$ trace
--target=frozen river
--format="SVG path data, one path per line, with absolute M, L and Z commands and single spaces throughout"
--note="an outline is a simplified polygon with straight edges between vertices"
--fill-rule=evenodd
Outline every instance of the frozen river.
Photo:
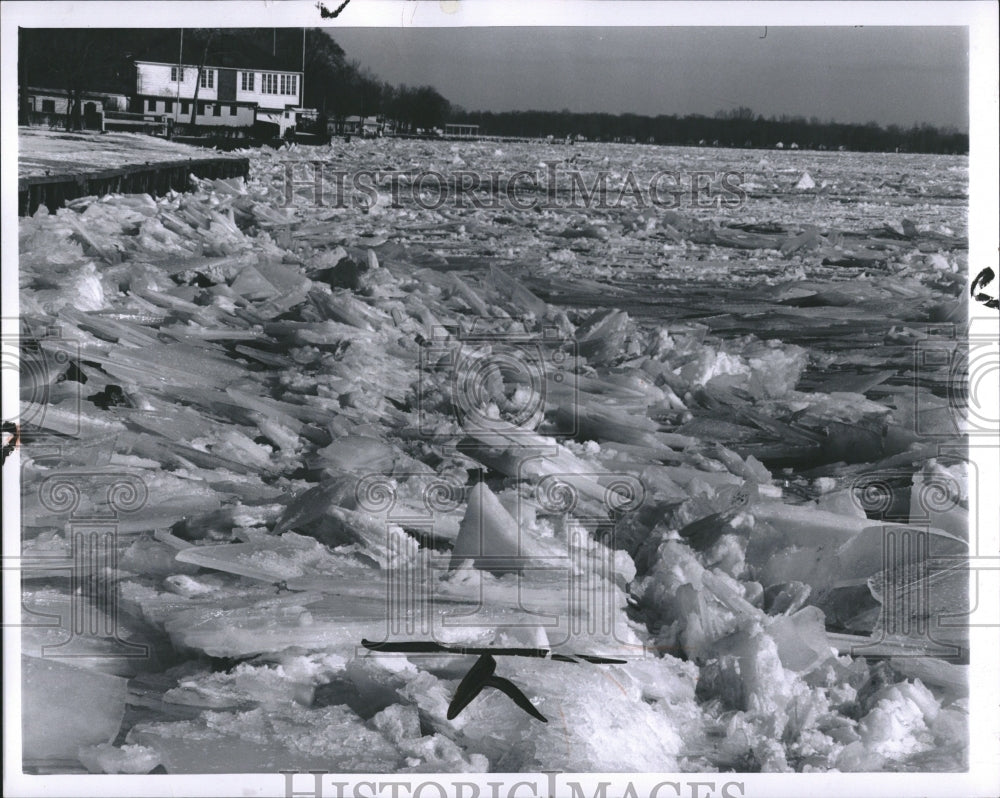
M 21 221 L 22 525 L 26 766 L 41 772 L 271 772 L 320 768 L 331 772 L 952 770 L 965 768 L 968 735 L 967 630 L 937 624 L 940 614 L 966 609 L 965 573 L 951 567 L 968 553 L 968 476 L 959 428 L 963 351 L 954 333 L 966 315 L 968 158 L 956 156 L 673 148 L 633 145 L 358 140 L 326 147 L 252 151 L 249 181 L 200 181 L 186 195 L 89 197 Z

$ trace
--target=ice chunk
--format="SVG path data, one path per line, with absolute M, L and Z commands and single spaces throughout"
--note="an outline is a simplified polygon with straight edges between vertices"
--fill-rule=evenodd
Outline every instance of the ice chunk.
M 392 704 L 376 714 L 371 720 L 370 724 L 392 742 L 397 744 L 406 739 L 420 736 L 420 724 L 419 715 L 416 708 L 410 705 Z
M 757 521 L 765 521 L 775 530 L 786 545 L 825 547 L 845 543 L 871 525 L 869 519 L 828 512 L 809 507 L 770 502 L 761 502 L 754 505 L 751 510 Z
M 888 757 L 897 757 L 909 755 L 925 750 L 933 744 L 933 735 L 929 732 L 926 721 L 936 715 L 938 704 L 919 681 L 912 683 L 904 683 L 884 688 L 877 696 L 873 708 L 859 723 L 858 729 L 862 742 L 869 751 Z
M 112 742 L 117 735 L 124 715 L 128 681 L 123 678 L 67 665 L 55 659 L 22 656 L 22 715 L 23 755 L 25 760 L 76 759 L 79 747 Z
M 398 747 L 405 756 L 407 766 L 400 772 L 485 772 L 489 766 L 489 760 L 481 754 L 466 756 L 455 742 L 441 734 L 421 736 L 419 712 L 413 705 L 394 704 L 379 712 L 371 719 L 370 724 Z
M 234 292 L 251 300 L 260 300 L 273 298 L 277 293 L 275 289 L 254 266 L 246 265 L 239 273 L 230 285 Z
M 768 632 L 775 641 L 782 664 L 785 668 L 798 673 L 805 673 L 814 669 L 834 655 L 834 650 L 826 636 L 823 612 L 814 606 L 808 606 L 791 615 L 776 616 L 766 627 Z
M 612 363 L 624 353 L 625 344 L 628 327 L 628 315 L 625 311 L 610 309 L 595 311 L 577 330 L 577 345 L 580 354 L 595 364 L 605 364 Z
M 520 316 L 529 314 L 539 318 L 544 317 L 548 309 L 548 305 L 536 296 L 519 281 L 509 275 L 494 265 L 490 269 L 490 280 L 495 290 L 509 302 L 510 309 Z
M 949 467 L 942 465 L 935 459 L 931 459 L 914 475 L 910 499 L 909 516 L 911 523 L 927 523 L 931 526 L 942 529 L 966 540 L 969 534 L 969 512 L 964 504 L 968 502 L 968 479 L 966 465 L 962 463 Z
M 161 653 L 158 636 L 150 634 L 148 627 L 123 613 L 115 613 L 103 598 L 86 592 L 71 596 L 63 589 L 41 585 L 37 588 L 25 586 L 22 596 L 22 622 L 21 653 L 46 661 L 65 662 L 79 668 L 128 677 L 134 676 L 137 672 L 158 667 Z M 87 624 L 89 634 L 74 634 L 74 626 L 80 623 Z M 65 570 L 52 570 L 51 575 L 63 577 Z M 46 623 L 39 623 L 39 618 L 53 619 Z
M 968 548 L 964 542 L 938 530 L 930 530 L 906 525 L 872 526 L 870 519 L 836 515 L 813 509 L 787 507 L 792 513 L 771 514 L 770 507 L 763 514 L 760 509 L 768 505 L 761 505 L 753 510 L 759 521 L 763 515 L 773 527 L 781 527 L 794 534 L 784 539 L 787 547 L 773 552 L 761 562 L 760 552 L 767 550 L 764 540 L 751 540 L 747 561 L 760 562 L 760 578 L 768 585 L 791 581 L 802 581 L 817 590 L 863 584 L 866 579 L 880 575 L 886 568 L 894 579 L 893 587 L 899 589 L 905 582 L 903 568 L 914 556 L 923 564 L 929 555 L 933 557 L 964 555 Z M 784 527 L 784 522 L 795 517 L 799 510 L 813 513 L 815 521 L 810 530 L 793 533 L 793 526 Z M 829 528 L 827 540 L 818 539 L 813 535 Z M 826 526 L 827 520 L 842 519 L 836 528 Z
M 255 542 L 214 546 L 192 546 L 177 554 L 177 561 L 219 570 L 269 582 L 279 581 L 307 575 L 335 572 L 343 559 L 331 554 L 327 548 L 312 538 L 287 532 L 278 537 L 268 536 Z
M 528 533 L 503 506 L 492 491 L 482 481 L 471 490 L 466 511 L 451 555 L 451 567 L 455 568 L 466 560 L 472 560 L 477 568 L 498 573 L 520 570 L 527 566 L 532 556 L 543 556 L 547 550 L 536 544 Z
M 367 727 L 362 719 L 345 706 L 330 706 L 314 709 L 290 705 L 282 709 L 257 709 L 245 712 L 205 712 L 194 720 L 159 723 L 139 723 L 129 732 L 128 739 L 156 751 L 168 773 L 241 773 L 318 770 L 333 772 L 383 772 L 395 770 L 401 758 L 397 749 L 377 731 Z
M 489 761 L 486 756 L 476 753 L 466 755 L 457 744 L 442 734 L 401 741 L 399 748 L 406 758 L 406 766 L 399 771 L 406 773 L 470 773 L 487 772 L 489 768 Z
M 117 774 L 133 774 L 138 775 L 147 774 L 160 764 L 160 757 L 153 749 L 138 745 L 125 745 L 119 748 L 105 743 L 95 746 L 81 747 L 78 753 L 79 761 L 92 773 Z
M 835 760 L 835 765 L 838 770 L 845 772 L 867 772 L 881 770 L 885 762 L 885 758 L 878 753 L 869 749 L 866 743 L 859 740 L 855 740 L 844 747 Z
M 816 184 L 814 180 L 808 172 L 803 172 L 795 186 L 795 190 L 806 190 L 815 188 Z
M 376 257 L 374 263 L 374 269 L 370 259 L 363 264 L 345 254 L 336 265 L 312 274 L 312 278 L 325 283 L 334 288 L 346 288 L 356 292 L 370 287 L 370 272 L 378 269 L 378 262 Z M 373 251 L 368 251 L 374 256 Z
M 912 678 L 918 677 L 922 682 L 942 687 L 951 695 L 963 696 L 969 693 L 969 666 L 953 664 L 944 660 L 931 657 L 904 656 L 893 658 L 890 662 L 893 670 Z
M 961 750 L 967 748 L 969 739 L 969 714 L 958 709 L 949 708 L 939 711 L 930 728 L 939 747 L 953 747 Z
M 276 596 L 243 606 L 219 609 L 217 599 L 184 611 L 175 611 L 163 625 L 176 645 L 199 650 L 216 657 L 244 657 L 257 654 L 281 652 L 298 647 L 350 651 L 372 628 L 375 623 L 384 620 L 387 611 L 370 598 L 363 601 L 347 598 L 336 601 L 337 609 L 331 608 L 317 617 L 312 602 L 319 601 L 321 597 L 304 593 L 296 593 L 287 598 Z
M 398 525 L 388 522 L 384 511 L 381 515 L 349 509 L 342 505 L 356 503 L 355 495 L 361 480 L 344 479 L 325 482 L 306 491 L 290 502 L 274 530 L 279 533 L 294 529 L 309 535 L 330 546 L 352 544 L 371 556 L 383 567 L 412 558 L 418 547 L 417 542 L 406 534 Z
M 95 265 L 90 261 L 59 277 L 60 287 L 53 289 L 43 289 L 36 292 L 35 297 L 38 301 L 50 307 L 50 313 L 67 305 L 85 311 L 99 311 L 105 308 L 105 292 L 98 275 Z
M 214 672 L 181 678 L 177 686 L 166 691 L 162 699 L 168 703 L 217 709 L 246 708 L 256 705 L 264 707 L 280 707 L 295 702 L 306 705 L 311 704 L 313 699 L 313 685 L 302 679 L 302 674 L 288 673 L 283 666 L 269 667 L 242 663 L 227 672 Z
M 777 643 L 761 626 L 755 624 L 749 628 L 741 631 L 734 636 L 738 642 L 734 642 L 735 651 L 739 659 L 739 670 L 745 709 L 758 716 L 774 718 L 776 731 L 782 731 L 786 719 L 784 711 L 795 692 L 795 679 L 782 665 Z

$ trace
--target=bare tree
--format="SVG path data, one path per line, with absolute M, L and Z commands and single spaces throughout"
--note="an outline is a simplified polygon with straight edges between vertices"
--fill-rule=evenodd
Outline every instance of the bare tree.
M 198 100 L 202 74 L 207 60 L 210 47 L 213 39 L 218 31 L 217 29 L 211 29 L 208 33 L 197 70 L 195 86 L 195 91 L 192 104 L 190 123 L 193 127 L 196 123 L 196 117 L 198 105 Z

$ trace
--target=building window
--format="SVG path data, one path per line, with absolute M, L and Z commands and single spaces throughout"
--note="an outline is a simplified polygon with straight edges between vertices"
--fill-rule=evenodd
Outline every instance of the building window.
M 173 110 L 173 100 L 166 100 L 164 104 L 164 111 L 167 113 L 171 113 Z
M 266 94 L 278 94 L 278 75 L 271 73 L 262 73 L 262 86 L 261 91 Z
M 297 75 L 288 75 L 288 89 L 287 94 L 292 95 L 297 95 Z
M 147 106 L 147 111 L 156 111 L 156 99 L 148 99 Z
M 201 88 L 214 88 L 214 70 L 210 69 L 205 69 L 201 72 L 200 85 Z
M 280 94 L 285 95 L 293 95 L 297 94 L 296 87 L 297 79 L 297 75 L 280 75 Z
M 188 114 L 190 110 L 189 102 L 185 100 L 181 102 L 181 114 Z
M 202 102 L 198 102 L 198 114 L 201 115 L 205 115 L 206 113 L 206 103 Z
M 235 105 L 231 105 L 230 108 L 230 115 L 232 116 L 236 116 L 238 112 L 237 106 Z
M 221 116 L 222 106 L 218 104 L 216 104 L 213 109 L 213 116 Z
M 244 91 L 254 91 L 255 77 L 255 72 L 243 72 L 241 75 L 241 89 Z
M 184 78 L 184 71 L 182 67 L 173 66 L 175 67 L 171 67 L 171 76 L 170 78 L 171 82 L 183 82 Z
M 43 99 L 41 102 L 41 109 L 43 113 L 55 113 L 55 101 L 51 99 Z

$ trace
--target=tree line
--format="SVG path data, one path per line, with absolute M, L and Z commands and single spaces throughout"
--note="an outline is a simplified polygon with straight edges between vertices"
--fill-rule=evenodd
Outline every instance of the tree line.
M 481 130 L 495 135 L 532 137 L 552 135 L 557 138 L 580 137 L 593 141 L 615 141 L 680 145 L 772 148 L 779 144 L 786 148 L 819 149 L 865 151 L 933 153 L 968 153 L 968 135 L 953 128 L 939 128 L 926 124 L 904 128 L 897 125 L 880 126 L 875 121 L 864 124 L 841 123 L 797 116 L 764 117 L 745 107 L 708 116 L 698 114 L 645 116 L 636 114 L 584 113 L 564 111 L 517 111 L 501 112 L 479 111 L 462 113 L 462 121 L 480 125 Z
M 925 124 L 910 126 L 841 123 L 797 116 L 765 117 L 744 106 L 712 115 L 648 115 L 549 111 L 467 111 L 451 103 L 431 86 L 394 85 L 378 78 L 371 70 L 350 59 L 326 30 L 293 28 L 177 29 L 20 29 L 18 75 L 23 99 L 26 86 L 61 88 L 76 98 L 67 126 L 81 127 L 80 96 L 83 91 L 108 91 L 129 95 L 135 91 L 135 59 L 174 63 L 183 57 L 185 63 L 240 68 L 304 70 L 304 106 L 318 109 L 323 128 L 327 120 L 340 121 L 351 115 L 381 117 L 401 133 L 441 129 L 448 121 L 480 125 L 480 133 L 498 136 L 580 138 L 595 141 L 629 141 L 660 144 L 753 147 L 795 146 L 811 149 L 937 153 L 968 153 L 968 135 L 953 128 L 940 128 Z

